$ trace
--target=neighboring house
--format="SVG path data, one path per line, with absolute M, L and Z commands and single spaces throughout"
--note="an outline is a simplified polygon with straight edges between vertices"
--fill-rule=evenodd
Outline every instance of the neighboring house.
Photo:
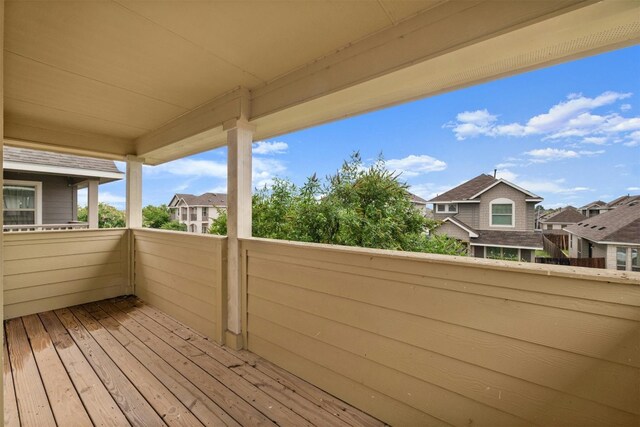
M 569 251 L 572 258 L 605 258 L 605 265 L 607 269 L 612 269 L 632 271 L 640 271 L 640 200 L 636 203 L 621 205 L 597 216 L 588 218 L 576 224 L 566 227 L 565 231 L 571 235 Z
M 219 209 L 226 210 L 227 206 L 227 195 L 218 193 L 205 193 L 198 196 L 190 194 L 175 194 L 168 206 L 171 213 L 171 219 L 187 225 L 187 231 L 194 233 L 207 233 L 212 222 L 219 214 Z
M 503 179 L 497 179 L 489 175 L 482 174 L 430 200 L 434 205 L 434 218 L 444 222 L 434 233 L 449 235 L 469 245 L 469 256 L 484 258 L 506 258 L 522 260 L 530 262 L 534 260 L 534 250 L 542 250 L 542 233 L 534 231 L 535 215 L 535 205 L 544 199 Z
M 3 156 L 3 174 L 4 178 L 3 201 L 4 231 L 98 227 L 98 188 L 99 184 L 120 180 L 124 178 L 124 173 L 120 172 L 113 161 L 15 147 L 5 146 Z M 77 190 L 88 187 L 89 223 L 77 224 Z
M 569 225 L 581 222 L 587 218 L 575 208 L 571 206 L 567 206 L 540 218 L 539 222 L 540 228 L 544 233 L 549 232 L 556 232 L 561 231 Z
M 409 195 L 411 199 L 411 203 L 426 217 L 432 217 L 432 211 L 427 206 L 427 201 L 419 196 L 409 192 Z
M 604 202 L 600 200 L 592 202 L 578 209 L 583 215 L 587 217 L 591 217 L 607 212 L 620 206 L 622 206 L 640 201 L 640 195 L 627 195 L 625 196 L 621 196 L 608 203 Z

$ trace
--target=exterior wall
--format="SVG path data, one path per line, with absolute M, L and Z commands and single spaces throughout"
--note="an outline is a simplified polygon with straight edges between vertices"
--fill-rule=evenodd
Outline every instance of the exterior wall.
M 623 247 L 627 249 L 626 266 L 626 271 L 632 271 L 631 258 L 631 253 L 630 249 L 638 249 L 640 252 L 640 246 L 628 245 L 603 245 L 606 258 L 606 269 L 617 270 L 617 247 Z
M 4 233 L 4 318 L 11 318 L 80 304 L 123 295 L 131 292 L 128 284 L 129 254 L 127 229 L 106 229 L 102 230 L 88 230 L 20 233 Z
M 252 239 L 242 240 L 247 294 L 245 336 L 248 349 L 392 425 L 576 425 L 585 426 L 616 425 L 636 426 L 640 420 L 640 347 L 636 346 L 640 336 L 640 287 L 637 273 L 567 271 L 565 267 L 534 264 L 523 266 L 516 263 L 375 250 Z
M 459 213 L 457 216 L 462 222 L 475 229 L 479 226 L 479 204 L 475 203 L 470 204 L 468 203 L 464 204 L 460 203 L 462 204 L 458 204 L 458 209 Z
M 218 210 L 213 206 L 205 207 L 208 209 L 208 213 L 205 217 L 203 214 L 203 206 L 196 206 L 196 219 L 192 221 L 190 206 L 181 203 L 179 206 L 174 208 L 176 213 L 171 217 L 175 217 L 177 221 L 187 225 L 187 231 L 195 233 L 202 234 L 202 225 L 206 226 L 207 231 L 212 223 L 219 215 Z M 183 219 L 182 213 L 182 209 L 186 209 L 186 219 Z M 196 227 L 196 231 L 192 231 L 192 226 Z
M 4 180 L 14 180 L 37 181 L 42 182 L 42 218 L 43 224 L 64 224 L 77 219 L 77 203 L 74 196 L 75 188 L 69 184 L 68 178 L 64 176 L 31 174 L 12 172 L 4 172 Z
M 434 234 L 440 235 L 444 234 L 448 236 L 465 242 L 469 242 L 469 233 L 463 230 L 457 226 L 448 222 L 444 223 L 434 231 Z
M 480 196 L 481 200 L 479 210 L 479 221 L 478 230 L 500 230 L 523 231 L 534 230 L 534 224 L 533 219 L 527 212 L 526 195 L 519 191 L 505 184 L 500 183 Z M 514 227 L 494 227 L 490 226 L 491 211 L 490 202 L 499 198 L 506 198 L 514 201 L 514 214 L 515 216 Z
M 535 230 L 536 228 L 536 214 L 535 207 L 537 203 L 533 202 L 526 202 L 526 224 L 527 230 Z
M 569 257 L 574 258 L 578 258 L 578 242 L 580 238 L 573 234 L 569 234 L 570 243 L 569 244 Z
M 135 294 L 148 303 L 155 306 L 199 332 L 221 343 L 226 323 L 225 269 L 226 265 L 226 238 L 208 235 L 196 235 L 162 230 L 134 229 L 135 273 Z

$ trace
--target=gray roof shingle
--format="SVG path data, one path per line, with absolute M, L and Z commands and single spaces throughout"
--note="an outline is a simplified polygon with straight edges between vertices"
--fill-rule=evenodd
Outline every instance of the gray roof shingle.
M 576 223 L 586 219 L 587 218 L 578 211 L 578 210 L 571 206 L 569 206 L 542 218 L 541 218 L 540 222 L 545 223 L 558 223 L 567 224 Z
M 537 231 L 512 231 L 490 230 L 482 230 L 478 232 L 480 234 L 478 238 L 471 239 L 471 245 L 478 244 L 484 245 L 509 246 L 524 248 L 543 248 L 542 241 L 542 233 Z
M 444 202 L 458 200 L 465 200 L 469 199 L 476 194 L 497 181 L 497 179 L 487 174 L 482 174 L 428 201 L 430 202 Z
M 88 157 L 43 151 L 16 147 L 4 146 L 3 158 L 5 162 L 9 161 L 18 163 L 33 164 L 71 168 L 105 172 L 116 173 L 122 173 L 116 166 L 113 161 Z
M 176 198 L 182 199 L 190 206 L 227 206 L 227 195 L 220 193 L 211 193 L 207 192 L 202 194 L 198 196 L 191 194 L 186 194 L 180 193 L 175 195 Z
M 622 205 L 599 215 L 588 218 L 578 223 L 567 226 L 565 230 L 580 237 L 597 242 L 620 242 L 634 244 L 640 244 L 640 203 L 632 205 Z

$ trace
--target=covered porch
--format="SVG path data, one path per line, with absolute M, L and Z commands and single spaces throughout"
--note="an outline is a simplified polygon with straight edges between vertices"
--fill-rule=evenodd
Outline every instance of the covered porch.
M 3 144 L 127 161 L 127 228 L 119 229 L 44 231 L 0 234 L 5 345 L 3 386 L 5 425 L 66 425 L 69 419 L 118 425 L 203 424 L 375 425 L 517 425 L 636 426 L 640 420 L 640 274 L 276 241 L 251 237 L 252 142 L 410 100 L 637 43 L 640 39 L 640 6 L 635 1 L 439 1 L 383 2 L 193 2 L 4 2 Z M 142 168 L 226 145 L 228 150 L 228 237 L 142 229 Z

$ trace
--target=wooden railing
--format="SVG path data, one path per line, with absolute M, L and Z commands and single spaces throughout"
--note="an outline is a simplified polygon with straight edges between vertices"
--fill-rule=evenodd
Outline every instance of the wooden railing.
M 129 244 L 127 229 L 103 229 L 98 230 L 48 231 L 35 231 L 31 233 L 8 233 L 3 237 L 4 260 L 4 317 L 10 318 L 118 296 L 130 293 L 129 282 Z
M 89 227 L 88 223 L 82 222 L 77 223 L 55 224 L 47 224 L 29 225 L 25 224 L 21 225 L 3 225 L 3 232 L 14 232 L 37 231 L 62 231 L 84 229 L 88 229 Z
M 133 229 L 133 237 L 135 294 L 148 303 L 155 306 L 194 329 L 221 343 L 226 325 L 226 302 L 225 283 L 226 261 L 226 237 L 151 229 Z
M 242 243 L 246 299 L 244 303 L 244 338 L 248 349 L 392 425 L 456 425 L 519 426 L 523 425 L 636 426 L 640 424 L 640 274 L 509 262 L 329 246 L 246 238 Z

